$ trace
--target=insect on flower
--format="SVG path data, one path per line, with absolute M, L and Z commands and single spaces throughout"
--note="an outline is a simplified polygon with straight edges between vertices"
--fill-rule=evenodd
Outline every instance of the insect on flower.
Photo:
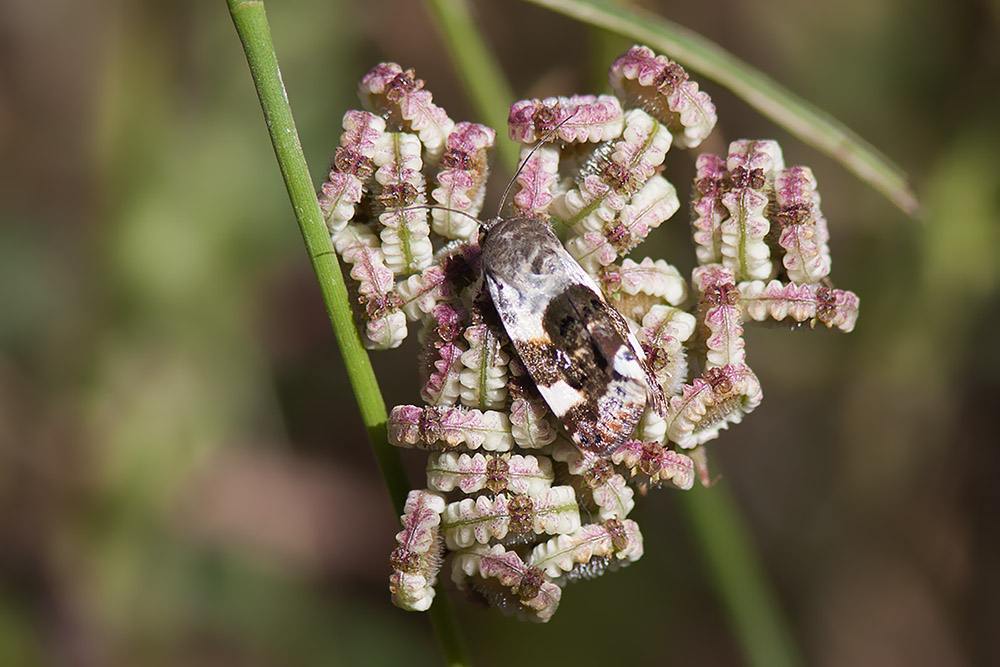
M 489 604 L 543 622 L 557 610 L 563 585 L 629 564 L 643 556 L 642 534 L 630 515 L 636 493 L 666 484 L 684 490 L 709 477 L 703 445 L 756 408 L 762 397 L 759 381 L 746 362 L 743 324 L 768 319 L 818 323 L 850 332 L 860 303 L 854 294 L 830 286 L 828 232 L 810 169 L 786 167 L 776 141 L 735 140 L 726 156 L 701 154 L 692 198 L 692 236 L 698 263 L 689 281 L 663 259 L 624 257 L 681 207 L 674 186 L 660 174 L 669 148 L 697 148 L 715 127 L 715 106 L 677 64 L 638 45 L 620 56 L 608 72 L 615 93 L 517 101 L 508 112 L 508 136 L 521 145 L 521 162 L 497 209 L 502 212 L 510 191 L 511 214 L 480 218 L 496 131 L 480 124 L 452 121 L 410 69 L 382 62 L 362 78 L 359 90 L 366 111 L 347 111 L 340 145 L 319 199 L 336 252 L 348 266 L 368 347 L 393 349 L 405 339 L 409 322 L 419 326 L 422 405 L 397 405 L 389 414 L 388 437 L 395 446 L 430 450 L 425 488 L 409 492 L 390 565 L 392 600 L 403 609 L 425 610 L 431 605 L 439 573 L 448 555 L 453 582 Z
M 609 304 L 595 281 L 566 250 L 547 222 L 533 217 L 495 218 L 485 223 L 481 238 L 483 275 L 493 302 L 506 331 L 541 395 L 579 448 L 598 455 L 611 454 L 632 434 L 648 403 L 658 412 L 663 413 L 663 392 L 648 365 L 645 354 L 620 313 Z

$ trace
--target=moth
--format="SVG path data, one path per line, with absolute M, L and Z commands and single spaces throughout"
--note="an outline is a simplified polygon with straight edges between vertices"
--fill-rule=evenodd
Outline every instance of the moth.
M 623 317 L 605 298 L 597 283 L 566 250 L 547 222 L 529 217 L 496 218 L 482 223 L 480 240 L 483 278 L 503 326 L 543 398 L 580 449 L 603 457 L 615 451 L 632 433 L 648 404 L 663 414 L 664 396 L 639 344 Z

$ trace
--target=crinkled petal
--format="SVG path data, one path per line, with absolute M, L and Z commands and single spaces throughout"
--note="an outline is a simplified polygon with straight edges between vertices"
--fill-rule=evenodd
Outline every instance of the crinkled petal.
M 678 145 L 683 148 L 691 148 L 700 144 L 711 132 L 717 120 L 715 107 L 710 98 L 695 82 L 688 80 L 688 76 L 682 67 L 664 56 L 658 56 L 648 47 L 636 45 L 618 58 L 609 70 L 609 82 L 628 107 L 640 107 L 667 125 L 673 134 Z
M 424 81 L 415 78 L 413 70 L 403 70 L 397 63 L 381 63 L 364 76 L 359 83 L 359 96 L 366 107 L 387 119 L 390 129 L 415 132 L 426 150 L 430 161 L 435 164 L 443 153 L 446 138 L 455 125 L 443 109 L 433 104 L 431 92 L 423 89 Z
M 550 487 L 554 477 L 551 461 L 547 457 L 527 455 L 514 455 L 510 456 L 443 452 L 430 455 L 427 466 L 427 487 L 446 493 L 457 488 L 467 495 L 486 489 L 494 493 L 506 491 L 519 494 L 537 495 Z
M 776 218 L 781 230 L 777 242 L 784 251 L 782 261 L 790 281 L 798 283 L 816 283 L 829 276 L 831 265 L 830 251 L 827 243 L 829 236 L 826 221 L 819 208 L 820 199 L 816 189 L 816 182 L 811 170 L 806 167 L 794 167 L 777 172 L 775 185 L 776 203 L 778 207 Z
M 489 173 L 489 152 L 496 144 L 496 133 L 492 128 L 474 123 L 459 122 L 446 139 L 446 150 L 441 162 L 441 169 L 436 176 L 437 186 L 430 195 L 443 208 L 434 208 L 431 213 L 433 231 L 446 238 L 473 241 L 478 233 L 478 216 L 484 201 L 486 184 Z
M 565 577 L 570 579 L 591 578 L 595 571 L 610 563 L 626 565 L 639 559 L 643 553 L 643 541 L 638 525 L 632 520 L 621 521 L 610 519 L 602 523 L 588 524 L 571 534 L 557 536 L 535 547 L 528 558 L 528 564 L 542 569 L 549 578 L 556 580 Z
M 507 613 L 518 612 L 521 617 L 544 623 L 556 612 L 561 595 L 561 588 L 547 579 L 542 569 L 526 565 L 516 553 L 498 545 L 490 547 L 480 545 L 453 556 L 453 580 L 461 590 L 471 585 L 492 604 Z
M 737 423 L 760 403 L 762 395 L 758 379 L 747 366 L 740 364 L 709 369 L 704 377 L 695 379 L 690 385 L 685 385 L 681 394 L 669 400 L 667 419 L 669 440 L 684 448 L 691 448 L 717 437 L 720 430 L 732 423 Z
M 442 450 L 461 446 L 473 450 L 481 448 L 488 451 L 509 451 L 514 445 L 508 418 L 505 413 L 494 411 L 483 411 L 458 407 L 419 406 L 401 405 L 392 409 L 388 422 L 388 436 L 391 444 L 401 447 L 417 447 Z
M 619 100 L 612 96 L 576 95 L 578 96 L 525 100 L 517 102 L 510 109 L 508 120 L 509 136 L 513 141 L 524 144 L 533 144 L 542 139 L 546 133 L 556 129 L 553 139 L 569 143 L 607 141 L 621 133 L 623 114 Z

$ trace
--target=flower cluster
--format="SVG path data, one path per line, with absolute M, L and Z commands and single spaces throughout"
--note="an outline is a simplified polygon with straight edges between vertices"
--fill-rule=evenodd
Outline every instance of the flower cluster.
M 556 611 L 564 584 L 628 564 L 642 556 L 642 535 L 630 515 L 636 492 L 666 484 L 683 490 L 709 478 L 703 445 L 761 403 L 761 385 L 746 363 L 743 323 L 772 319 L 853 329 L 859 298 L 829 285 L 830 255 L 814 177 L 807 167 L 787 167 L 774 140 L 733 141 L 726 156 L 699 155 L 691 208 L 698 265 L 689 281 L 666 261 L 624 257 L 680 207 L 676 190 L 660 173 L 670 147 L 695 148 L 712 132 L 716 107 L 679 65 L 638 45 L 616 59 L 608 74 L 615 95 L 587 95 L 516 102 L 509 112 L 508 136 L 523 146 L 511 204 L 517 214 L 550 221 L 565 234 L 566 249 L 591 273 L 632 329 L 668 399 L 664 416 L 649 409 L 630 438 L 608 458 L 585 453 L 573 446 L 545 404 L 498 322 L 479 282 L 478 223 L 496 131 L 483 125 L 452 121 L 412 72 L 392 63 L 379 64 L 360 80 L 360 97 L 368 111 L 347 111 L 341 143 L 319 197 L 336 252 L 348 264 L 366 342 L 372 349 L 397 347 L 414 323 L 421 346 L 421 405 L 398 405 L 390 415 L 389 438 L 396 446 L 429 450 L 426 488 L 410 492 L 390 564 L 393 603 L 410 610 L 427 610 L 446 554 L 455 584 L 497 607 L 543 622 Z

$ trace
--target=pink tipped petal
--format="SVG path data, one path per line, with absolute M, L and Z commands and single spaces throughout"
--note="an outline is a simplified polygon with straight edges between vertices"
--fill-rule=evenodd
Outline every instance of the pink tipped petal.
M 818 321 L 829 327 L 835 326 L 845 332 L 853 330 L 858 315 L 859 299 L 852 292 L 808 284 L 784 284 L 775 280 L 765 284 L 762 280 L 740 284 L 742 306 L 746 317 L 758 321 L 770 318 L 779 321 L 789 318 L 797 322 Z
M 733 279 L 733 271 L 727 267 L 716 265 L 695 268 L 692 282 L 701 295 L 698 310 L 698 317 L 704 329 L 703 335 L 706 352 L 706 360 L 705 369 L 743 363 L 745 359 L 740 293 Z
M 670 399 L 667 417 L 669 439 L 681 447 L 689 449 L 717 437 L 720 430 L 726 428 L 731 423 L 738 423 L 759 404 L 762 398 L 759 382 L 748 366 L 741 364 L 709 369 L 704 377 L 695 379 L 690 385 L 686 385 L 681 394 Z
M 415 78 L 413 70 L 404 70 L 396 63 L 382 63 L 374 68 L 360 80 L 359 95 L 364 105 L 377 114 L 386 118 L 391 130 L 399 130 L 416 133 L 425 149 L 430 162 L 436 163 L 442 155 L 446 138 L 453 128 L 454 123 L 441 108 L 433 104 L 431 92 L 423 89 L 424 81 Z
M 380 236 L 387 267 L 397 275 L 415 273 L 426 269 L 432 261 L 433 249 L 429 238 L 430 228 L 427 222 L 428 213 L 426 208 L 418 208 L 426 202 L 420 154 L 421 150 L 420 142 L 412 135 L 400 133 L 386 133 L 381 136 L 376 146 L 374 161 L 376 167 L 375 180 L 380 187 L 376 199 L 382 211 L 378 218 L 383 227 Z
M 568 143 L 605 141 L 620 134 L 622 125 L 622 108 L 617 98 L 610 96 L 577 95 L 579 96 L 526 100 L 515 103 L 510 110 L 508 120 L 509 136 L 513 141 L 524 144 L 533 144 L 540 140 L 550 131 L 556 130 L 553 138 Z
M 500 412 L 472 410 L 458 407 L 425 407 L 404 405 L 393 408 L 388 421 L 388 437 L 391 444 L 405 448 L 414 447 L 443 450 L 462 446 L 470 450 L 481 448 L 488 451 L 509 451 L 513 446 L 509 422 L 505 414 Z
M 491 547 L 477 546 L 454 556 L 452 578 L 460 589 L 472 587 L 507 613 L 517 612 L 521 618 L 539 622 L 546 622 L 557 611 L 562 589 L 547 579 L 542 569 L 527 566 L 515 552 L 506 550 L 500 544 Z
M 612 264 L 618 256 L 616 249 L 599 232 L 588 232 L 581 236 L 577 236 L 569 239 L 566 244 L 567 251 L 580 263 L 583 268 L 592 274 L 597 274 L 601 268 Z
M 698 85 L 690 80 L 682 67 L 664 56 L 658 56 L 646 46 L 634 46 L 616 60 L 609 70 L 609 82 L 626 106 L 642 108 L 668 126 L 680 148 L 689 148 L 697 146 L 710 134 L 716 123 L 716 109 L 709 96 L 699 89 Z
M 390 559 L 393 572 L 390 578 L 390 589 L 393 603 L 400 608 L 415 611 L 424 611 L 430 607 L 434 596 L 434 587 L 441 564 L 440 543 L 438 532 L 441 514 L 445 507 L 444 498 L 437 494 L 425 491 L 410 491 L 401 520 L 404 529 L 395 536 L 398 546 L 393 552 Z
M 382 119 L 370 113 L 361 111 L 348 111 L 343 118 L 343 132 L 327 181 L 321 187 L 319 198 L 320 207 L 331 235 L 341 231 L 354 214 L 356 205 L 361 201 L 364 185 L 375 170 L 372 161 L 375 151 L 375 144 L 385 130 L 385 124 Z
M 778 211 L 775 217 L 781 231 L 777 242 L 785 253 L 782 260 L 790 281 L 797 283 L 817 283 L 829 275 L 831 264 L 829 248 L 827 244 L 829 237 L 826 221 L 819 209 L 820 198 L 816 190 L 816 182 L 811 170 L 806 167 L 794 167 L 778 172 L 775 184 L 775 195 Z
M 515 211 L 519 215 L 543 219 L 549 218 L 548 210 L 553 198 L 553 191 L 558 177 L 559 151 L 554 147 L 542 145 L 532 152 L 531 146 L 523 148 L 521 152 L 522 169 L 516 180 L 517 188 L 513 199 Z
M 441 531 L 448 549 L 453 550 L 469 548 L 476 544 L 487 544 L 492 540 L 504 540 L 510 535 L 510 540 L 517 541 L 531 535 L 568 533 L 580 527 L 579 510 L 572 486 L 541 488 L 536 495 L 497 494 L 494 498 L 483 494 L 475 498 L 468 498 L 448 504 L 442 514 Z
M 643 540 L 638 525 L 632 520 L 610 519 L 601 523 L 588 524 L 571 534 L 559 536 L 537 546 L 533 549 L 527 561 L 529 565 L 540 568 L 553 580 L 588 578 L 603 569 L 605 564 L 626 565 L 639 559 L 643 553 Z
M 496 132 L 491 128 L 473 123 L 461 122 L 456 125 L 446 141 L 446 150 L 441 161 L 441 168 L 436 177 L 438 187 L 432 191 L 432 198 L 444 208 L 436 208 L 431 212 L 434 232 L 446 238 L 472 241 L 478 233 L 478 225 L 476 219 L 484 202 L 486 181 L 489 173 L 489 152 L 496 144 Z
M 507 364 L 510 356 L 501 346 L 500 340 L 487 324 L 473 325 L 465 330 L 464 336 L 469 348 L 461 357 L 461 362 L 464 367 L 460 374 L 462 405 L 483 409 L 501 409 L 506 405 L 508 378 Z
M 723 258 L 722 247 L 722 234 L 721 223 L 730 215 L 722 202 L 722 196 L 729 186 L 729 175 L 723 158 L 712 154 L 703 154 L 698 157 L 692 208 L 694 215 L 692 226 L 697 258 L 700 264 L 721 263 Z

